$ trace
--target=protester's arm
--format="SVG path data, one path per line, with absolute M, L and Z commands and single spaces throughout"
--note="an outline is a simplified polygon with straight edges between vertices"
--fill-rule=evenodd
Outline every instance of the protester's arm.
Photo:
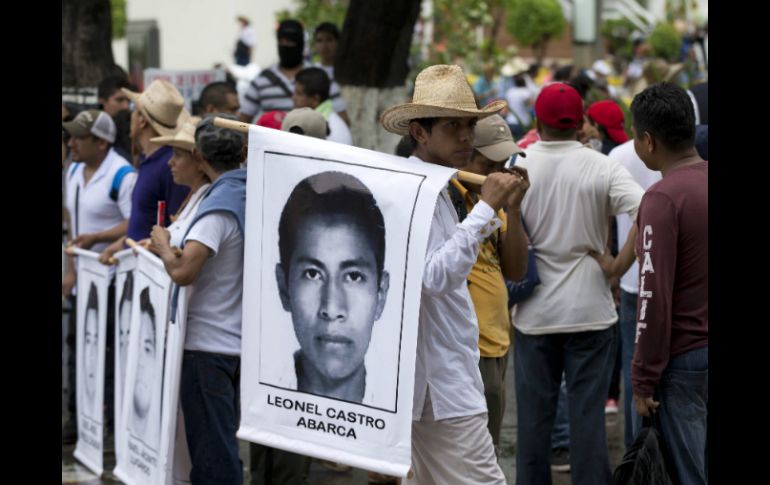
M 521 208 L 521 203 L 524 196 L 529 187 L 529 180 L 527 170 L 522 167 L 513 166 L 510 170 L 520 178 L 516 184 L 512 193 L 507 202 L 507 229 L 502 238 L 500 261 L 503 274 L 509 281 L 520 281 L 527 273 L 527 237 L 522 223 Z
M 90 249 L 95 244 L 103 242 L 112 242 L 126 234 L 128 225 L 128 220 L 126 219 L 109 229 L 98 232 L 86 234 L 82 234 L 72 240 L 71 244 L 84 249 Z
M 68 254 L 67 257 L 67 268 L 62 280 L 62 293 L 65 297 L 69 296 L 76 282 L 76 277 L 75 260 L 73 256 Z M 68 241 L 72 241 L 72 229 L 70 221 L 69 212 L 65 209 L 68 221 L 67 228 L 67 237 Z
M 168 230 L 155 224 L 152 229 L 151 240 L 156 252 L 163 262 L 165 268 L 173 281 L 180 286 L 185 286 L 191 284 L 197 277 L 206 261 L 212 253 L 211 249 L 199 242 L 193 240 L 186 243 L 180 256 L 170 247 L 170 234 Z
M 676 210 L 673 204 L 667 196 L 655 193 L 646 194 L 640 214 L 639 226 L 640 236 L 637 243 L 637 249 L 640 259 L 640 279 L 637 310 L 636 348 L 632 362 L 632 381 L 634 395 L 643 398 L 651 397 L 669 360 L 671 339 L 672 301 L 677 259 L 677 234 L 678 230 Z
M 112 265 L 111 259 L 115 254 L 123 249 L 126 239 L 125 235 L 116 240 L 101 252 L 99 258 L 98 257 L 99 262 L 105 265 Z
M 505 202 L 513 189 L 515 177 L 509 174 L 496 173 L 489 176 L 482 187 L 482 197 L 462 223 L 458 224 L 456 230 L 449 239 L 443 241 L 437 231 L 437 218 L 442 201 L 437 202 L 429 237 L 423 280 L 423 290 L 429 295 L 442 295 L 465 283 L 466 279 L 477 259 L 480 243 L 500 226 L 500 221 L 495 216 L 496 212 Z
M 636 224 L 633 224 L 630 229 L 625 244 L 617 256 L 613 258 L 608 247 L 602 255 L 594 251 L 588 253 L 596 259 L 605 275 L 608 279 L 613 278 L 618 278 L 625 274 L 634 262 L 635 256 L 635 243 L 638 232 Z

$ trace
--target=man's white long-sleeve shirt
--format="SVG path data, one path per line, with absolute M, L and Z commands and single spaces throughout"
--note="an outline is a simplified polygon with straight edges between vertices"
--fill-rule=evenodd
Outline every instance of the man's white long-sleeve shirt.
M 413 407 L 413 420 L 420 420 L 427 392 L 429 387 L 435 420 L 474 415 L 487 411 L 479 368 L 478 325 L 474 308 L 467 287 L 467 277 L 477 259 L 480 243 L 502 224 L 493 209 L 481 200 L 460 224 L 446 189 L 439 194 L 431 225 L 424 270 L 418 334 Z

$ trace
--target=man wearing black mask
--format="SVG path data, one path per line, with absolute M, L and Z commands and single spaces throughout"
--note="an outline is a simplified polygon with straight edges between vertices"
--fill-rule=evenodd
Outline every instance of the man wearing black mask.
M 304 30 L 302 25 L 298 20 L 288 19 L 280 22 L 277 34 L 279 62 L 262 71 L 251 83 L 245 95 L 245 99 L 241 106 L 240 117 L 242 121 L 249 123 L 256 117 L 265 112 L 277 110 L 287 112 L 293 109 L 293 96 L 296 73 L 312 64 L 303 61 L 304 41 Z

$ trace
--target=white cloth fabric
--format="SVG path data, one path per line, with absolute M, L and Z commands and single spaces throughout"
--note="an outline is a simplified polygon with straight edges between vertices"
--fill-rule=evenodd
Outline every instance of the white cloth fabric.
M 252 25 L 247 25 L 241 29 L 239 36 L 239 40 L 243 42 L 247 46 L 252 48 L 256 46 L 257 40 L 257 36 L 256 31 Z
M 236 356 L 240 355 L 241 345 L 242 298 L 244 240 L 233 215 L 223 212 L 214 212 L 204 216 L 191 229 L 184 241 L 197 241 L 209 248 L 212 253 L 203 266 L 197 278 L 190 287 L 190 295 L 187 316 L 188 326 L 184 349 L 195 350 Z
M 412 469 L 414 476 L 403 480 L 404 485 L 483 484 L 506 484 L 505 476 L 498 465 L 493 443 L 487 425 L 487 412 L 438 421 L 434 420 L 431 411 L 430 395 L 426 397 L 423 421 L 413 421 L 412 430 Z
M 327 140 L 345 144 L 352 145 L 352 135 L 347 125 L 341 117 L 334 112 L 332 112 L 327 120 L 330 132 L 327 138 Z
M 507 91 L 505 96 L 508 103 L 509 108 L 512 113 L 507 117 L 514 123 L 526 128 L 531 122 L 531 116 L 529 112 L 529 108 L 534 101 L 535 97 L 529 89 L 525 87 L 512 87 Z
M 206 183 L 199 188 L 196 192 L 192 193 L 187 203 L 175 221 L 167 228 L 171 235 L 170 244 L 173 247 L 179 247 L 186 231 L 189 225 L 197 212 L 199 206 L 203 196 L 211 185 L 210 183 Z
M 516 163 L 528 170 L 531 185 L 522 203 L 522 213 L 535 252 L 537 268 L 541 281 L 529 298 L 516 305 L 513 321 L 518 331 L 531 335 L 602 330 L 617 322 L 617 315 L 607 279 L 594 259 L 589 255 L 589 251 L 603 252 L 607 244 L 609 216 L 627 212 L 634 221 L 644 192 L 624 167 L 606 156 L 582 145 L 577 141 L 541 141 L 528 147 L 527 157 Z
M 633 178 L 641 187 L 645 191 L 652 185 L 662 178 L 661 173 L 647 168 L 635 152 L 633 139 L 632 139 L 612 149 L 608 156 L 619 163 L 627 169 Z M 621 277 L 620 285 L 623 290 L 629 293 L 638 294 L 638 289 L 639 267 L 638 263 L 635 259 L 629 270 Z M 618 248 L 622 248 L 625 243 L 632 224 L 631 218 L 626 214 L 617 214 Z
M 102 162 L 87 184 L 84 181 L 84 175 L 85 163 L 80 163 L 72 174 L 68 172 L 66 184 L 66 204 L 70 217 L 70 223 L 73 237 L 83 234 L 89 234 L 109 229 L 129 218 L 131 210 L 131 197 L 136 179 L 136 172 L 127 173 L 121 181 L 117 201 L 113 201 L 109 195 L 116 172 L 123 166 L 130 166 L 128 161 L 111 148 Z M 111 243 L 103 242 L 92 245 L 90 250 L 100 253 Z M 77 197 L 78 212 L 75 210 Z
M 502 224 L 493 209 L 483 201 L 479 201 L 461 224 L 445 188 L 438 197 L 431 225 L 424 270 L 417 345 L 413 407 L 413 420 L 420 421 L 428 387 L 432 397 L 432 414 L 436 420 L 479 414 L 487 411 L 479 367 L 478 324 L 466 280 L 477 259 L 481 242 Z M 420 161 L 418 157 L 412 156 L 411 160 Z

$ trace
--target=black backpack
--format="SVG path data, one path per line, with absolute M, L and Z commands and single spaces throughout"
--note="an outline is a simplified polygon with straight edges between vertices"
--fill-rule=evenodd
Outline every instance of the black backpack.
M 642 428 L 632 445 L 626 451 L 620 464 L 615 470 L 613 476 L 613 485 L 679 485 L 677 476 L 671 465 L 663 440 L 653 423 L 654 419 L 644 417 Z

